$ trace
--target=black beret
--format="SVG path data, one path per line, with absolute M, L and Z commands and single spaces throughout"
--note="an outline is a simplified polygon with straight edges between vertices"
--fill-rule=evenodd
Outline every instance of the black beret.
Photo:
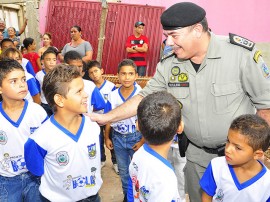
M 163 27 L 164 30 L 174 30 L 183 27 L 185 27 L 193 25 L 203 20 L 206 14 L 205 10 L 201 7 L 193 3 L 189 2 L 182 2 L 173 5 L 166 10 L 165 10 L 161 16 L 161 23 Z

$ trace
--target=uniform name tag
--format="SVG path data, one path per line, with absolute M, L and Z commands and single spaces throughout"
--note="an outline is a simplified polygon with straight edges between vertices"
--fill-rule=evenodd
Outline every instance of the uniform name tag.
M 189 82 L 184 82 L 186 83 L 181 82 L 183 83 L 168 83 L 168 86 L 171 87 L 189 87 Z

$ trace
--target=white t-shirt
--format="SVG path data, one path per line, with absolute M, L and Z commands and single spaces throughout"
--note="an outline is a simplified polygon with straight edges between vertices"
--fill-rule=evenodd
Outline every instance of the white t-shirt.
M 223 201 L 226 202 L 270 202 L 270 171 L 260 162 L 263 168 L 257 175 L 245 182 L 241 184 L 238 180 L 232 166 L 227 163 L 224 156 L 212 159 L 200 181 L 201 188 L 209 195 L 214 197 L 212 201 L 219 202 Z
M 104 112 L 106 113 L 113 109 L 122 104 L 132 97 L 138 94 L 140 90 L 135 86 L 133 91 L 130 96 L 126 99 L 122 96 L 121 91 L 120 92 L 121 87 L 115 90 L 109 94 L 107 103 L 106 104 L 105 110 Z M 116 122 L 112 123 L 111 126 L 116 131 L 122 134 L 125 134 L 132 133 L 136 132 L 136 124 L 137 116 L 135 116 Z
M 100 128 L 96 122 L 94 122 L 82 115 L 82 122 L 76 134 L 73 134 L 63 127 L 55 120 L 53 115 L 30 137 L 25 145 L 26 161 L 27 166 L 30 172 L 37 176 L 41 176 L 40 193 L 46 198 L 51 201 L 68 202 L 72 202 L 87 198 L 88 197 L 97 194 L 102 184 L 101 174 L 100 149 L 99 136 Z
M 39 105 L 35 103 L 25 100 L 24 108 L 18 120 L 15 122 L 5 113 L 2 107 L 2 102 L 0 102 L 0 175 L 7 177 L 13 177 L 22 173 L 27 172 L 24 155 L 24 145 L 28 138 L 36 129 L 40 127 L 43 122 L 47 119 L 47 115 L 44 109 Z
M 129 166 L 130 181 L 128 190 L 128 201 L 141 202 L 173 202 L 171 201 L 179 202 L 180 198 L 178 192 L 177 182 L 177 178 L 175 174 L 172 166 L 167 159 L 164 158 L 152 149 L 145 143 L 133 156 L 133 158 Z M 131 197 L 130 190 L 132 190 L 133 197 L 129 198 Z

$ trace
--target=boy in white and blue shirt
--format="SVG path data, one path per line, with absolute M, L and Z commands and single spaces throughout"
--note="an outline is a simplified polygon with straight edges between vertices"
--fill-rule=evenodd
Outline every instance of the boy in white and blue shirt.
M 86 72 L 89 76 L 89 78 L 93 81 L 103 97 L 103 98 L 106 104 L 110 93 L 116 89 L 116 88 L 115 84 L 109 81 L 104 79 L 103 76 L 104 71 L 99 62 L 94 60 L 87 63 L 86 68 Z M 105 164 L 106 158 L 104 144 L 104 134 L 105 126 L 101 126 L 100 138 L 101 156 L 101 162 L 102 168 Z M 116 173 L 119 174 L 118 168 L 117 164 L 114 149 L 110 150 L 111 154 L 111 158 L 113 165 L 113 167 Z M 100 111 L 95 111 L 95 113 L 104 113 L 104 110 L 98 110 Z M 109 136 L 111 139 L 111 132 Z
M 0 62 L 0 94 L 3 100 L 0 104 L 0 182 L 1 191 L 0 194 L 0 200 L 4 202 L 15 201 L 13 202 L 22 201 L 28 202 L 33 201 L 41 201 L 40 194 L 38 190 L 39 184 L 39 178 L 31 174 L 26 167 L 24 151 L 24 144 L 32 133 L 40 127 L 43 122 L 47 119 L 47 115 L 41 106 L 33 102 L 29 102 L 23 98 L 27 95 L 27 85 L 24 68 L 16 61 L 8 59 L 3 59 Z
M 200 181 L 200 184 L 203 191 L 202 198 L 203 202 L 221 201 L 225 202 L 238 201 L 263 201 L 270 202 L 270 172 L 261 161 L 266 150 L 268 149 L 270 140 L 270 128 L 266 121 L 256 115 L 246 114 L 248 115 L 242 115 L 233 120 L 228 133 L 227 142 L 225 148 L 225 156 L 219 157 L 212 159 Z
M 41 176 L 41 180 L 40 191 L 44 201 L 60 201 L 71 202 L 83 200 L 94 202 L 100 202 L 100 198 L 98 192 L 102 184 L 101 173 L 99 139 L 100 130 L 98 124 L 85 117 L 83 114 L 87 112 L 88 96 L 84 89 L 84 83 L 77 67 L 62 64 L 57 66 L 47 74 L 45 75 L 42 89 L 49 105 L 53 108 L 54 114 L 30 137 L 25 145 L 26 164 L 30 172 L 37 176 Z
M 123 191 L 125 197 L 123 201 L 127 201 L 127 192 L 129 175 L 128 168 L 130 161 L 134 154 L 140 147 L 144 142 L 141 135 L 136 128 L 136 124 L 137 116 L 133 116 L 133 117 L 113 123 L 106 125 L 105 132 L 105 143 L 107 148 L 111 150 L 114 149 L 119 170 L 119 174 L 121 178 Z M 120 105 L 132 97 L 138 94 L 141 89 L 134 85 L 134 83 L 138 75 L 137 72 L 137 68 L 135 64 L 132 60 L 128 59 L 124 59 L 118 66 L 118 75 L 119 81 L 122 85 L 117 89 L 110 93 L 106 105 L 105 109 L 105 113 L 106 113 Z M 110 140 L 109 135 L 111 127 L 113 128 L 112 137 L 112 141 Z
M 142 99 L 137 109 L 138 123 L 138 128 L 144 137 L 145 143 L 134 155 L 129 167 L 129 171 L 130 175 L 129 179 L 128 196 L 128 202 L 145 202 L 149 201 L 162 202 L 177 202 L 181 201 L 178 191 L 177 184 L 177 179 L 173 168 L 167 158 L 168 154 L 174 135 L 183 131 L 183 123 L 181 120 L 181 106 L 176 99 L 170 94 L 164 91 L 160 91 L 149 95 Z

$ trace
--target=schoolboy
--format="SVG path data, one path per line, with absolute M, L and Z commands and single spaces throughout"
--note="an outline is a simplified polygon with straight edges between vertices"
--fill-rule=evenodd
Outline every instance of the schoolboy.
M 25 98 L 26 99 L 29 101 L 33 101 L 38 104 L 40 104 L 41 103 L 40 94 L 39 88 L 38 88 L 36 80 L 33 76 L 24 69 L 28 88 L 28 92 Z M 2 53 L 1 58 L 8 58 L 13 59 L 17 61 L 22 65 L 22 55 L 20 51 L 18 49 L 11 47 L 12 48 L 8 48 Z
M 50 116 L 54 113 L 53 112 L 45 98 L 44 93 L 41 88 L 43 83 L 44 76 L 55 67 L 57 61 L 56 58 L 57 57 L 56 52 L 50 49 L 48 51 L 48 49 L 43 53 L 42 58 L 42 62 L 44 66 L 44 69 L 43 69 L 36 74 L 36 79 L 39 85 L 40 90 L 41 94 L 41 105 L 47 113 L 49 117 Z
M 104 71 L 99 62 L 94 60 L 87 63 L 86 68 L 88 74 L 90 78 L 95 84 L 96 86 L 99 90 L 105 102 L 106 103 L 108 99 L 108 95 L 113 91 L 116 89 L 115 84 L 107 80 L 104 80 L 103 76 Z M 100 140 L 101 148 L 101 165 L 104 166 L 105 164 L 106 158 L 104 144 L 104 134 L 105 126 L 101 126 Z M 118 168 L 117 164 L 114 149 L 110 150 L 111 154 L 111 158 L 113 165 L 113 167 L 116 173 L 119 174 Z M 104 110 L 99 110 L 101 111 L 97 111 L 94 113 L 104 113 Z M 110 139 L 111 137 L 111 132 L 110 134 Z
M 22 64 L 21 64 L 24 69 L 34 77 L 35 77 L 35 73 L 32 65 L 30 61 L 25 58 L 22 58 Z M 16 48 L 12 40 L 8 38 L 3 39 L 0 43 L 0 44 L 2 52 L 3 53 L 6 49 L 11 48 Z
M 144 137 L 145 143 L 134 155 L 129 168 L 130 175 L 129 182 L 129 188 L 128 201 L 158 201 L 163 202 L 168 201 L 180 201 L 177 185 L 177 179 L 173 168 L 169 161 L 167 160 L 168 154 L 174 135 L 182 132 L 184 126 L 181 120 L 181 105 L 171 94 L 164 91 L 159 91 L 145 97 L 140 103 L 137 110 L 138 122 L 138 129 Z
M 81 75 L 77 67 L 68 65 L 60 64 L 45 75 L 42 88 L 46 99 L 48 103 L 52 108 L 55 113 L 39 128 L 28 140 L 25 145 L 26 164 L 31 173 L 37 176 L 41 176 L 41 181 L 40 190 L 44 201 L 58 201 L 71 202 L 83 200 L 88 201 L 99 202 L 100 198 L 98 192 L 102 184 L 100 162 L 99 139 L 100 130 L 98 124 L 87 118 L 82 114 L 87 112 L 87 95 L 84 89 L 84 84 Z
M 136 129 L 136 124 L 137 116 L 133 116 L 133 117 L 113 123 L 106 125 L 105 130 L 105 144 L 108 149 L 114 149 L 118 166 L 119 172 L 121 179 L 123 192 L 125 197 L 123 201 L 127 201 L 127 193 L 129 174 L 128 167 L 131 159 L 133 155 L 139 148 L 143 144 L 143 140 L 141 135 Z M 134 83 L 138 76 L 137 71 L 137 66 L 131 59 L 125 59 L 119 63 L 118 68 L 118 75 L 119 81 L 121 85 L 118 89 L 114 91 L 109 94 L 105 109 L 105 113 L 115 108 L 123 103 L 132 97 L 138 94 L 139 92 L 138 88 L 134 84 Z M 112 135 L 112 141 L 110 140 L 109 135 L 111 126 L 113 128 Z
M 88 112 L 96 111 L 104 109 L 105 105 L 105 103 L 101 94 L 98 89 L 92 81 L 87 80 L 83 79 L 85 91 L 88 95 Z M 64 59 L 65 63 L 70 64 L 68 65 L 73 65 L 78 67 L 82 77 L 84 75 L 83 68 L 83 61 L 81 56 L 78 52 L 74 51 L 70 51 L 65 54 Z
M 29 173 L 25 163 L 24 148 L 24 144 L 28 138 L 47 118 L 46 113 L 41 106 L 33 102 L 29 102 L 23 98 L 27 95 L 27 84 L 24 70 L 20 64 L 17 61 L 9 59 L 2 59 L 0 62 L 0 94 L 3 100 L 0 104 L 0 190 L 0 198 L 1 202 L 36 201 L 41 201 L 40 194 L 38 190 L 39 182 L 38 178 Z
M 268 149 L 270 140 L 270 129 L 268 124 L 263 119 L 256 115 L 246 114 L 248 115 L 241 115 L 233 121 L 228 132 L 227 142 L 225 148 L 225 156 L 214 158 L 210 163 L 200 181 L 200 184 L 203 191 L 202 198 L 202 202 L 213 201 L 222 201 L 226 202 L 237 201 L 270 201 L 270 172 L 260 160 L 263 156 L 264 152 Z

